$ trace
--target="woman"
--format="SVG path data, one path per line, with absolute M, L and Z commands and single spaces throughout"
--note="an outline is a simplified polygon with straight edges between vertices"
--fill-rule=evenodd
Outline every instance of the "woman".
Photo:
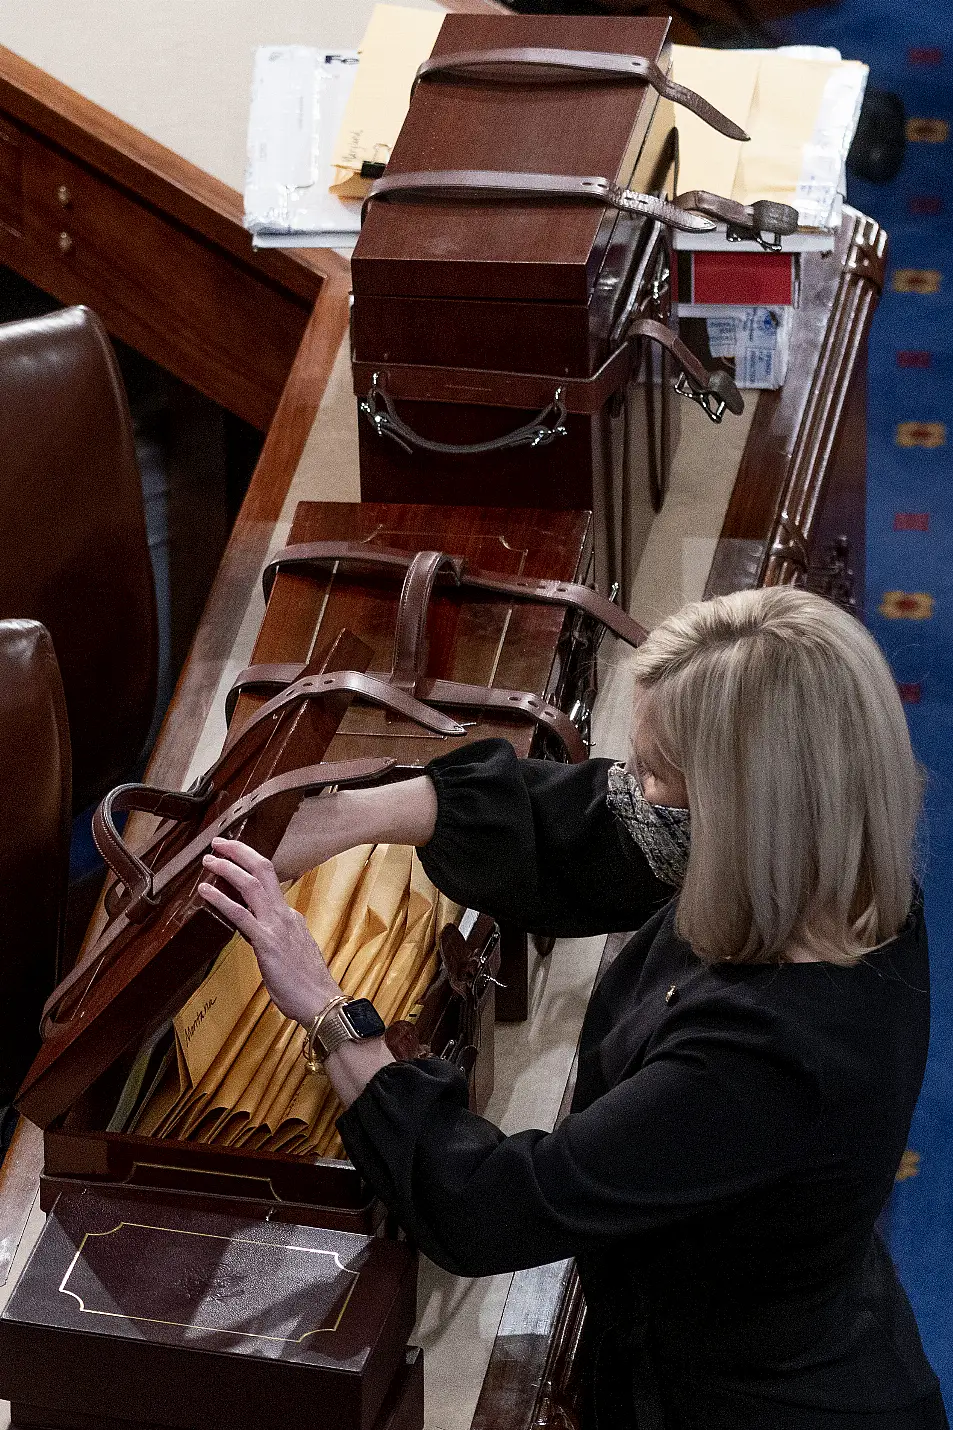
M 349 1155 L 426 1255 L 450 1270 L 473 1277 L 576 1256 L 587 1299 L 587 1423 L 601 1430 L 937 1430 L 948 1422 L 907 1301 L 874 1228 L 901 1157 L 924 1070 L 929 1020 L 926 936 L 911 864 L 920 786 L 902 710 L 884 657 L 858 622 L 821 598 L 779 587 L 692 604 L 658 627 L 637 653 L 632 752 L 626 767 L 595 759 L 573 768 L 517 759 L 505 741 L 470 745 L 432 763 L 418 780 L 309 801 L 292 822 L 272 865 L 240 844 L 220 840 L 207 864 L 244 902 L 206 884 L 202 894 L 253 943 L 275 1003 L 312 1029 L 337 992 L 301 918 L 286 907 L 277 883 L 358 842 L 415 843 L 428 874 L 450 897 L 532 930 L 567 935 L 639 929 L 594 991 L 583 1027 L 573 1112 L 553 1134 L 530 1130 L 510 1137 L 469 1112 L 463 1076 L 435 1058 L 395 1063 L 379 1037 L 344 1042 L 325 1064 L 347 1110 L 337 1124 Z

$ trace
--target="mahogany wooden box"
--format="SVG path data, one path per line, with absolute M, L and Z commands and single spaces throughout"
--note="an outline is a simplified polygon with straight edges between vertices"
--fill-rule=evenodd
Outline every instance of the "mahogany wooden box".
M 287 547 L 318 542 L 355 543 L 401 551 L 437 550 L 465 558 L 468 566 L 515 578 L 538 577 L 567 582 L 585 580 L 592 562 L 589 512 L 468 506 L 303 502 L 298 504 Z M 586 741 L 596 688 L 596 627 L 591 618 L 542 605 L 460 591 L 443 582 L 433 588 L 427 624 L 429 676 L 527 692 L 569 714 Z M 372 670 L 391 670 L 403 571 L 375 571 L 350 565 L 281 567 L 280 561 L 252 661 L 257 666 L 305 661 L 345 625 L 373 649 Z M 355 703 L 344 717 L 326 755 L 330 761 L 388 754 L 406 765 L 420 765 L 460 745 L 491 737 L 508 738 L 519 755 L 565 760 L 568 754 L 552 732 L 500 710 L 447 710 L 466 727 L 459 738 L 436 735 L 388 713 Z M 525 1019 L 527 1008 L 527 956 L 525 936 L 518 930 L 502 929 L 502 987 L 496 991 L 496 1015 L 503 1020 Z M 266 696 L 242 695 L 233 718 L 240 718 Z
M 372 1232 L 382 1227 L 386 1213 L 349 1160 L 316 1157 L 308 1158 L 106 1130 L 138 1048 L 134 1040 L 89 1090 L 72 1100 L 66 1092 L 67 1110 L 44 1129 L 44 1162 L 40 1188 L 42 1209 L 49 1211 L 61 1194 L 79 1189 L 145 1190 L 151 1195 L 164 1188 L 187 1203 L 244 1218 L 263 1218 L 273 1222 L 295 1222 L 355 1232 Z M 482 1112 L 493 1088 L 494 975 L 499 961 L 497 928 L 488 917 L 464 916 L 463 926 L 475 968 L 465 994 L 456 993 L 444 971 L 440 971 L 425 996 L 416 1026 L 420 1040 L 436 1054 L 456 1057 L 470 1077 L 472 1106 Z
M 80 1190 L 60 1196 L 0 1319 L 0 1394 L 11 1401 L 11 1424 L 47 1430 L 112 1430 L 153 1427 L 181 1430 L 256 1430 L 269 1425 L 315 1430 L 423 1430 L 422 1352 L 406 1350 L 416 1315 L 417 1256 L 405 1243 L 389 1239 L 222 1216 L 199 1209 L 189 1198 L 171 1204 L 128 1193 L 119 1196 Z
M 632 314 L 670 321 L 669 236 L 655 220 L 599 205 L 528 196 L 427 195 L 370 200 L 353 260 L 352 357 L 359 404 L 361 491 L 364 500 L 463 503 L 594 510 L 598 585 L 627 581 L 647 534 L 659 461 L 665 460 L 671 404 L 652 388 L 648 354 L 633 363 L 632 380 L 619 383 L 611 362 L 625 347 L 622 334 Z M 492 74 L 441 75 L 420 81 L 386 170 L 386 180 L 421 171 L 488 171 L 602 177 L 644 192 L 671 194 L 674 152 L 672 105 L 646 84 L 540 75 L 517 67 L 508 82 Z M 667 73 L 670 61 L 667 18 L 451 15 L 444 20 L 432 56 L 528 47 L 646 56 Z M 426 449 L 426 440 L 455 447 L 492 442 L 542 415 L 537 427 L 561 430 L 531 443 L 473 452 Z M 425 442 L 384 434 L 385 394 L 399 416 Z M 559 401 L 569 410 L 560 422 L 553 412 Z
M 347 1159 L 305 1157 L 110 1130 L 110 1122 L 144 1038 L 173 1013 L 196 984 L 196 976 L 171 1007 L 139 1007 L 124 991 L 122 961 L 97 977 L 98 1003 L 83 1029 L 70 1033 L 96 1056 L 56 1062 L 57 1028 L 50 1032 L 43 1098 L 24 1099 L 27 1112 L 44 1126 L 43 1208 L 48 1210 L 62 1191 L 78 1186 L 164 1188 L 200 1198 L 217 1210 L 355 1231 L 379 1228 L 385 1212 Z M 492 1091 L 496 976 L 500 963 L 499 934 L 491 919 L 464 912 L 455 948 L 422 1000 L 415 1028 L 422 1043 L 459 1064 L 469 1076 L 473 1108 L 482 1112 Z M 340 630 L 363 631 L 362 652 L 376 663 L 393 637 L 393 605 L 399 590 L 392 577 L 368 593 L 360 578 L 288 571 L 277 575 L 254 658 L 307 658 L 311 650 L 337 649 Z M 519 661 L 528 660 L 532 689 L 541 691 L 552 677 L 564 619 L 562 611 L 521 607 L 529 625 L 507 619 L 508 605 L 497 600 L 459 614 L 458 655 L 471 675 L 498 670 L 503 677 L 524 673 Z M 346 505 L 304 505 L 292 531 L 292 541 L 320 535 L 372 536 L 387 545 L 395 524 L 410 532 L 410 549 L 440 541 L 454 530 L 443 507 L 428 528 L 427 515 Z M 342 751 L 353 746 L 361 757 L 396 754 L 403 764 L 414 764 L 420 728 L 402 721 L 389 725 L 385 712 L 364 705 L 334 716 L 323 755 L 325 763 L 350 758 Z M 533 512 L 497 531 L 491 514 L 456 513 L 475 552 L 483 541 L 502 549 L 504 570 L 536 571 L 526 560 L 527 535 Z M 569 547 L 556 574 L 574 575 L 585 558 L 587 517 L 562 513 L 550 538 Z M 229 737 L 232 741 L 266 698 L 253 687 L 236 698 Z M 450 607 L 442 598 L 435 603 L 445 625 Z M 561 678 L 564 684 L 575 661 L 566 658 Z M 179 991 L 171 973 L 164 998 Z M 532 740 L 525 725 L 520 731 L 527 751 Z M 500 734 L 515 728 L 509 718 L 500 723 Z M 115 1012 L 114 989 L 126 1000 Z M 475 739 L 478 728 L 470 722 L 466 737 Z M 540 637 L 550 626 L 554 634 L 548 644 Z M 439 752 L 440 739 L 423 741 Z M 528 656 L 516 636 L 525 633 Z

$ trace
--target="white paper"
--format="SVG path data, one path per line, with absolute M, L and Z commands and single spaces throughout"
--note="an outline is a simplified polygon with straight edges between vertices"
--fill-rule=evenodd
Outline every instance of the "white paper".
M 341 199 L 329 192 L 333 147 L 358 66 L 357 51 L 332 52 L 304 46 L 264 46 L 256 50 L 250 103 L 244 223 L 260 246 L 321 246 L 321 240 L 339 243 L 357 235 L 360 225 L 360 201 Z
M 710 307 L 705 312 L 709 345 L 713 357 L 732 358 L 735 365 L 735 381 L 740 388 L 769 389 L 781 386 L 786 374 L 790 341 L 791 309 L 754 306 L 749 308 L 724 309 L 720 313 Z

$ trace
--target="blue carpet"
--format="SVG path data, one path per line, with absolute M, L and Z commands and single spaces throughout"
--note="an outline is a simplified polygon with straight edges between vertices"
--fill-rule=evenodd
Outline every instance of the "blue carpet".
M 889 656 L 906 703 L 915 751 L 928 773 L 922 855 L 933 972 L 933 1031 L 927 1075 L 886 1222 L 891 1250 L 915 1309 L 925 1347 L 942 1383 L 948 1407 L 953 1407 L 953 1025 L 953 888 L 948 874 L 953 842 L 953 515 L 953 230 L 953 10 L 948 4 L 881 0 L 844 0 L 840 5 L 796 15 L 782 29 L 788 42 L 831 44 L 871 65 L 871 85 L 899 92 L 907 110 L 909 143 L 903 169 L 890 185 L 851 182 L 849 199 L 884 225 L 891 238 L 889 279 L 870 337 L 866 622 Z

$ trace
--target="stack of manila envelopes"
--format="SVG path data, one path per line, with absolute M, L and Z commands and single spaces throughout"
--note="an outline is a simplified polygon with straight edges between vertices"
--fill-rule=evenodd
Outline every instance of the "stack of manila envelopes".
M 776 50 L 719 50 L 674 46 L 672 73 L 677 82 L 696 90 L 750 133 L 750 141 L 740 144 L 716 132 L 684 107 L 675 106 L 679 143 L 679 191 L 708 190 L 747 204 L 767 199 L 796 207 L 802 232 L 781 239 L 785 250 L 830 249 L 842 214 L 846 156 L 857 125 L 868 73 L 866 64 L 842 60 L 837 50 L 798 47 Z M 728 247 L 723 226 L 713 234 L 675 234 L 675 247 L 699 249 Z
M 441 13 L 387 5 L 376 5 L 359 49 L 359 64 L 332 155 L 331 192 L 342 198 L 364 198 L 374 180 L 361 174 L 363 164 L 379 165 L 387 162 L 407 112 L 417 68 L 430 56 L 444 17 Z
M 144 1135 L 301 1156 L 341 1154 L 334 1123 L 341 1107 L 324 1073 L 309 1074 L 303 1058 L 304 1030 L 271 1003 L 251 947 L 237 934 L 219 957 L 208 977 L 177 1014 L 163 1043 L 143 1049 L 111 1126 Z M 436 891 L 411 848 L 395 844 L 354 848 L 311 871 L 288 890 L 287 901 L 302 913 L 336 980 L 347 995 L 372 999 L 385 1024 L 412 1017 L 437 971 L 437 939 L 444 926 L 458 921 L 461 910 Z

